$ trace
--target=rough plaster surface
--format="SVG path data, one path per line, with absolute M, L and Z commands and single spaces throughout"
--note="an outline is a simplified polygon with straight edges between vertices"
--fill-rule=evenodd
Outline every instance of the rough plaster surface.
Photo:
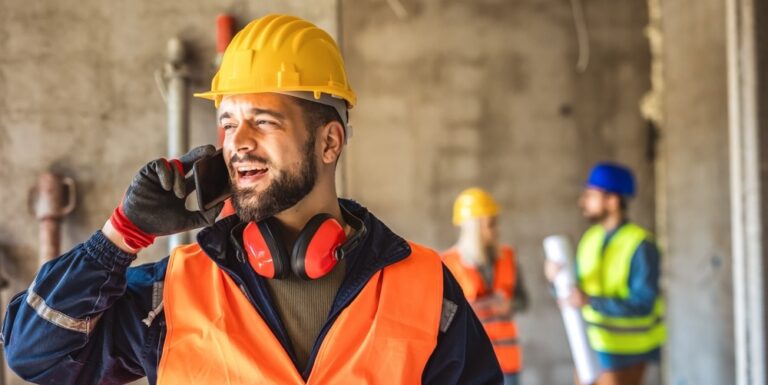
M 356 131 L 345 156 L 343 191 L 370 207 L 399 233 L 439 249 L 451 246 L 456 233 L 450 224 L 450 208 L 455 195 L 466 186 L 479 185 L 491 190 L 505 209 L 501 219 L 503 239 L 517 247 L 533 306 L 519 319 L 526 356 L 525 384 L 569 384 L 572 374 L 560 318 L 543 282 L 541 240 L 551 233 L 565 233 L 576 239 L 586 227 L 575 206 L 581 183 L 593 161 L 614 159 L 628 164 L 638 171 L 641 190 L 631 215 L 644 226 L 653 225 L 653 170 L 649 156 L 648 130 L 637 105 L 649 85 L 648 44 L 641 32 L 648 20 L 643 2 L 596 0 L 584 2 L 593 54 L 586 73 L 576 73 L 576 42 L 569 3 L 540 0 L 504 1 L 400 0 L 410 15 L 401 21 L 383 0 L 342 1 L 341 29 L 351 80 L 361 102 L 351 113 Z M 136 169 L 165 150 L 165 111 L 152 74 L 163 65 L 165 41 L 176 34 L 191 44 L 196 91 L 205 89 L 211 76 L 216 13 L 234 12 L 241 21 L 272 11 L 294 12 L 330 30 L 337 29 L 336 1 L 249 2 L 245 1 L 123 2 L 80 1 L 77 7 L 61 3 L 0 0 L 0 135 L 0 214 L 9 219 L 0 224 L 0 249 L 11 259 L 15 291 L 27 285 L 34 271 L 37 225 L 26 210 L 26 193 L 40 171 L 50 168 L 77 180 L 81 191 L 78 211 L 64 222 L 63 249 L 82 241 L 108 217 Z M 695 8 L 674 1 L 664 3 L 665 23 L 667 83 L 665 140 L 669 193 L 669 251 L 664 260 L 669 297 L 671 338 L 665 372 L 669 384 L 728 384 L 733 371 L 730 313 L 730 290 L 725 103 L 725 69 L 722 6 L 714 0 Z M 208 101 L 192 100 L 192 145 L 214 141 L 212 106 Z M 165 245 L 161 242 L 140 257 L 143 262 L 163 257 Z
M 695 8 L 685 1 L 662 1 L 662 28 L 664 33 L 665 123 L 663 130 L 666 164 L 660 165 L 666 169 L 668 247 L 665 265 L 670 335 L 665 376 L 669 385 L 712 385 L 733 383 L 734 377 L 732 274 L 731 266 L 729 178 L 725 17 L 725 1 L 698 1 Z
M 500 219 L 502 239 L 516 246 L 532 301 L 530 310 L 519 318 L 525 354 L 524 384 L 532 385 L 566 384 L 572 382 L 572 369 L 561 320 L 543 280 L 541 240 L 548 235 L 562 232 L 576 239 L 588 225 L 581 219 L 576 204 L 581 185 L 593 161 L 614 160 L 629 164 L 639 173 L 640 195 L 632 208 L 632 217 L 645 226 L 653 225 L 652 161 L 648 158 L 648 127 L 640 116 L 639 101 L 650 86 L 649 46 L 642 32 L 647 20 L 645 3 L 607 0 L 585 2 L 593 55 L 586 73 L 576 73 L 577 48 L 570 5 L 568 1 L 400 1 L 410 16 L 400 20 L 386 2 L 371 0 L 342 1 L 343 41 L 352 84 L 358 93 L 359 105 L 350 113 L 356 132 L 350 143 L 347 161 L 348 194 L 362 201 L 402 235 L 440 249 L 450 247 L 457 233 L 450 223 L 452 202 L 461 189 L 474 185 L 485 187 L 497 197 L 504 209 Z

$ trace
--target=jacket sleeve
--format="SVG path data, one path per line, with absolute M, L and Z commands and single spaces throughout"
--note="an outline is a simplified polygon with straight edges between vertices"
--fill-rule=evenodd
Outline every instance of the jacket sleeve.
M 163 263 L 143 266 L 130 273 L 128 267 L 136 256 L 122 252 L 99 231 L 87 241 L 59 257 L 43 265 L 28 290 L 17 295 L 8 306 L 2 331 L 5 352 L 9 366 L 23 379 L 37 384 L 122 384 L 146 376 L 144 358 L 148 339 L 158 333 L 157 321 L 150 328 L 140 322 L 152 306 L 152 288 L 157 277 L 164 274 Z M 134 282 L 129 285 L 127 275 L 135 277 Z
M 422 380 L 423 385 L 500 385 L 503 381 L 502 373 L 490 341 L 481 324 L 467 302 L 460 287 L 444 265 L 443 272 L 444 296 L 440 330 L 436 347 L 425 368 Z
M 640 244 L 632 258 L 630 266 L 629 283 L 629 296 L 624 299 L 609 297 L 590 297 L 590 305 L 597 311 L 609 316 L 641 316 L 650 314 L 653 310 L 656 299 L 659 294 L 660 260 L 659 251 L 653 243 L 645 241 Z

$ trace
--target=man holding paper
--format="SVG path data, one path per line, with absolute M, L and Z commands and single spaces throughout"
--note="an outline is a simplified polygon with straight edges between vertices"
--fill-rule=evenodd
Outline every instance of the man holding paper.
M 629 199 L 635 195 L 635 183 L 631 170 L 618 164 L 602 163 L 594 166 L 580 201 L 583 216 L 594 223 L 583 236 L 579 244 L 576 257 L 577 286 L 562 304 L 580 308 L 587 327 L 587 335 L 591 348 L 596 351 L 601 369 L 596 385 L 640 385 L 646 365 L 660 360 L 660 349 L 666 338 L 666 329 L 663 321 L 664 305 L 659 291 L 660 257 L 652 236 L 648 231 L 630 221 L 627 216 L 627 206 Z M 548 260 L 544 272 L 551 283 L 562 266 Z

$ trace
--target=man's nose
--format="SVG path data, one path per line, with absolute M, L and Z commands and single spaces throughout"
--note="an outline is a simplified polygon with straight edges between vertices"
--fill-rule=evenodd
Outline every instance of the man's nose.
M 232 137 L 232 144 L 233 150 L 237 153 L 246 153 L 251 151 L 255 149 L 257 145 L 257 141 L 252 132 L 251 128 L 247 122 L 241 122 L 234 130 Z

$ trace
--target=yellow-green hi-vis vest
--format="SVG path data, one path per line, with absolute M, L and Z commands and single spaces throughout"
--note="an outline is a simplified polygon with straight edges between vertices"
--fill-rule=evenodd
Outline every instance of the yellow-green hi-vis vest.
M 589 296 L 625 299 L 629 297 L 629 279 L 631 260 L 636 250 L 644 240 L 652 238 L 650 233 L 636 225 L 629 223 L 620 227 L 604 248 L 606 230 L 600 225 L 592 226 L 583 236 L 578 246 L 577 259 L 580 287 Z M 618 317 L 604 315 L 588 305 L 583 307 L 582 314 L 588 326 L 587 332 L 589 341 L 595 351 L 613 354 L 640 354 L 648 352 L 662 345 L 666 338 L 666 328 L 663 322 L 664 303 L 659 295 L 651 313 L 647 315 Z

